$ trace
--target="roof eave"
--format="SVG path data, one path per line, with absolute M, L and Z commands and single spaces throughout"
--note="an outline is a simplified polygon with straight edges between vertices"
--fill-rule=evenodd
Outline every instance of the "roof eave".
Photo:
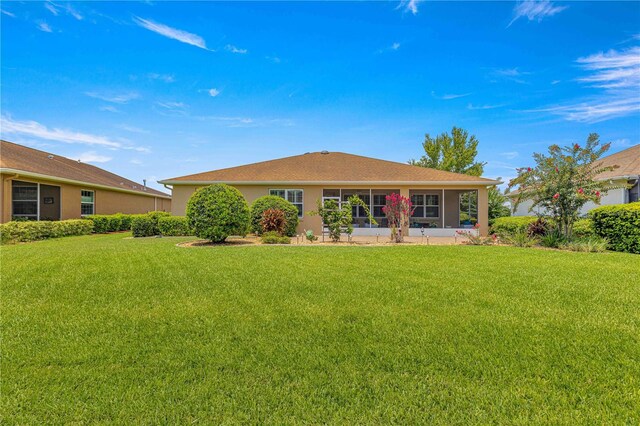
M 167 194 L 162 195 L 133 190 L 132 189 L 120 188 L 112 186 L 64 178 L 48 175 L 11 168 L 0 168 L 0 173 L 10 173 L 22 176 L 58 182 L 103 189 L 151 197 L 163 198 L 171 200 L 171 196 Z
M 400 185 L 404 186 L 417 185 L 421 185 L 462 186 L 466 185 L 481 186 L 492 186 L 504 183 L 498 180 L 466 181 L 242 181 L 198 180 L 180 180 L 168 179 L 158 181 L 158 183 L 169 185 L 207 185 L 223 183 L 233 185 L 311 185 L 315 186 L 320 185 L 387 185 Z

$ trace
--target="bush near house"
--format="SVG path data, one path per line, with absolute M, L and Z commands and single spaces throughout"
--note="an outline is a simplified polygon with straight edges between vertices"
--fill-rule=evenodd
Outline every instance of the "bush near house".
M 0 240 L 2 244 L 21 242 L 27 242 L 69 236 L 87 235 L 93 233 L 94 222 L 80 219 L 73 220 L 55 221 L 12 221 L 4 224 L 0 224 Z
M 189 236 L 194 234 L 189 225 L 187 218 L 183 216 L 168 216 L 166 217 L 160 217 L 158 221 L 158 228 L 160 235 L 167 236 Z
M 93 222 L 94 226 L 94 233 L 104 233 L 125 231 L 129 231 L 131 228 L 131 222 L 134 215 L 118 213 L 111 215 L 91 215 L 84 218 Z
M 591 237 L 596 235 L 593 226 L 593 221 L 588 218 L 580 219 L 573 223 L 573 233 L 574 237 L 581 238 L 586 238 Z
M 281 210 L 285 213 L 286 225 L 284 230 L 284 234 L 290 237 L 295 236 L 299 221 L 297 208 L 290 202 L 280 197 L 274 196 L 264 196 L 255 200 L 251 206 L 251 231 L 259 235 L 263 232 L 261 222 L 263 218 L 263 214 L 266 210 L 273 209 Z
M 593 222 L 593 229 L 598 236 L 605 238 L 609 241 L 609 248 L 613 250 L 640 254 L 640 202 L 634 203 L 604 206 L 591 210 L 589 215 Z
M 131 230 L 134 237 L 144 237 L 160 235 L 159 224 L 159 219 L 172 216 L 167 212 L 156 211 L 138 215 L 133 215 L 131 223 Z
M 250 226 L 250 212 L 246 200 L 240 191 L 235 188 L 225 184 L 214 184 L 196 190 L 187 203 L 186 215 L 190 226 L 194 231 L 195 235 L 215 243 L 224 242 L 228 236 L 233 235 L 245 236 Z
M 509 216 L 507 217 L 501 217 L 495 219 L 491 228 L 491 232 L 500 236 L 516 235 L 519 232 L 526 232 L 531 224 L 537 221 L 538 217 L 534 216 Z

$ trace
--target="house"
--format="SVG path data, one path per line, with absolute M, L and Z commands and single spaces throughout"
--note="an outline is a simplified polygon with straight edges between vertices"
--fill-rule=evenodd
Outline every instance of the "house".
M 0 223 L 8 222 L 13 218 L 24 218 L 34 220 L 50 220 L 73 219 L 92 214 L 141 213 L 157 210 L 171 211 L 171 197 L 167 194 L 157 191 L 94 166 L 53 154 L 6 141 L 0 141 Z
M 494 180 L 338 152 L 322 151 L 162 180 L 163 184 L 172 186 L 172 211 L 174 215 L 184 215 L 189 198 L 197 188 L 216 183 L 230 184 L 240 190 L 249 203 L 262 196 L 271 194 L 287 199 L 298 208 L 300 220 L 298 232 L 311 229 L 316 233 L 322 232 L 322 220 L 317 216 L 310 215 L 306 212 L 316 209 L 317 200 L 328 200 L 345 201 L 355 193 L 367 204 L 378 225 L 374 225 L 369 222 L 362 207 L 353 207 L 354 235 L 391 235 L 381 208 L 386 204 L 385 197 L 392 193 L 399 193 L 411 199 L 416 208 L 411 219 L 409 235 L 453 236 L 456 230 L 468 225 L 461 224 L 460 198 L 465 193 L 477 198 L 477 212 L 471 212 L 477 219 L 481 233 L 486 234 L 488 230 L 488 187 L 500 183 Z
M 581 209 L 580 214 L 585 215 L 592 209 L 599 206 L 604 205 L 622 204 L 634 202 L 640 200 L 640 188 L 639 184 L 640 176 L 640 144 L 600 159 L 601 166 L 617 166 L 619 167 L 611 171 L 604 172 L 597 176 L 598 180 L 608 181 L 613 185 L 620 186 L 618 188 L 610 190 L 602 197 L 599 205 L 589 202 Z M 514 211 L 514 216 L 525 216 L 542 213 L 542 209 L 537 208 L 531 209 L 533 202 L 529 200 L 519 204 Z

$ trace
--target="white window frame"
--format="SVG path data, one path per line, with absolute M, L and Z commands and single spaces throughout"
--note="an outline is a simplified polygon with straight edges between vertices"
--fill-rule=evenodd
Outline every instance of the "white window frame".
M 414 192 L 410 196 L 410 200 L 412 196 L 420 195 L 424 198 L 422 204 L 414 204 L 413 207 L 422 208 L 423 216 L 411 216 L 415 219 L 434 220 L 439 220 L 441 217 L 441 204 L 442 198 L 439 194 L 431 192 Z M 436 216 L 426 216 L 426 207 L 437 207 L 438 215 Z M 437 204 L 427 204 L 426 202 L 428 196 L 435 196 L 437 199 Z
M 298 216 L 300 219 L 304 217 L 304 191 L 303 189 L 299 189 L 291 188 L 293 189 L 274 188 L 270 188 L 269 191 L 269 195 L 277 196 L 280 197 L 280 195 L 278 195 L 272 194 L 272 191 L 284 191 L 284 199 L 290 202 L 295 206 L 299 204 L 301 205 L 301 212 Z M 288 200 L 289 191 L 300 191 L 302 194 L 302 201 L 299 203 L 295 203 Z
M 81 189 L 81 206 L 80 204 L 81 210 L 81 217 L 91 216 L 96 214 L 95 206 L 96 202 L 95 190 Z M 85 192 L 91 192 L 93 195 L 92 199 L 94 200 L 90 203 L 82 201 L 82 193 Z M 92 213 L 90 214 L 83 214 L 82 211 L 82 205 L 84 204 L 91 204 L 92 206 Z
M 13 182 L 23 182 L 33 184 L 35 184 L 37 188 L 37 197 L 35 201 L 37 206 L 36 221 L 40 221 L 40 183 L 36 182 L 18 179 L 15 179 L 10 182 L 12 183 L 11 188 L 11 218 L 16 217 L 33 217 L 33 215 L 19 214 L 14 214 L 14 202 L 16 201 L 13 197 Z M 22 201 L 33 202 L 33 200 L 17 200 Z

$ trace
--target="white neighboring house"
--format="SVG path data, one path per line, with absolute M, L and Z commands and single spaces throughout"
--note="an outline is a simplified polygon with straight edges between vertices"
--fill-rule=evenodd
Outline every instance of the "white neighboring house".
M 604 205 L 622 204 L 640 201 L 640 188 L 639 184 L 640 176 L 640 144 L 639 144 L 601 159 L 602 166 L 620 166 L 614 170 L 602 173 L 598 177 L 599 180 L 606 180 L 618 185 L 631 185 L 631 188 L 619 188 L 608 191 L 607 194 L 602 196 L 600 205 L 589 202 L 584 206 L 580 212 L 581 215 L 585 215 L 593 208 Z M 537 207 L 530 211 L 533 202 L 529 200 L 519 204 L 513 213 L 514 216 L 524 216 L 535 215 L 542 212 L 543 209 Z

